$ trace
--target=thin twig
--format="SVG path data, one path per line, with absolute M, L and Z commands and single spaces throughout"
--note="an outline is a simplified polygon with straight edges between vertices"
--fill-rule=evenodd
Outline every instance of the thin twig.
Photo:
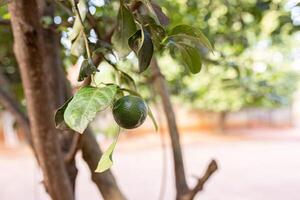
M 213 174 L 217 171 L 218 167 L 217 162 L 214 160 L 212 160 L 208 166 L 204 174 L 201 178 L 199 178 L 197 183 L 194 187 L 187 195 L 187 196 L 186 200 L 190 200 L 194 199 L 195 195 L 199 192 L 202 191 L 205 184 L 212 175 Z
M 80 143 L 82 135 L 77 133 L 73 136 L 72 143 L 70 147 L 68 152 L 64 155 L 64 158 L 65 162 L 72 162 L 75 158 L 77 152 L 80 147 Z M 72 3 L 77 16 L 78 16 L 79 19 L 83 29 L 83 35 L 87 52 L 87 55 L 90 60 L 91 58 L 91 56 L 88 42 L 83 21 L 80 14 L 79 9 L 75 0 L 73 0 Z M 88 76 L 84 81 L 81 87 L 83 87 L 91 84 L 91 76 Z
M 88 58 L 91 59 L 91 55 L 89 46 L 88 39 L 87 37 L 85 28 L 82 17 L 81 17 L 79 9 L 77 4 L 75 0 L 71 1 L 73 2 L 73 6 L 75 9 L 75 11 L 78 17 L 83 28 L 83 35 L 85 43 L 87 54 Z
M 0 19 L 0 25 L 6 26 L 10 26 L 11 22 L 10 24 L 10 20 L 8 20 Z

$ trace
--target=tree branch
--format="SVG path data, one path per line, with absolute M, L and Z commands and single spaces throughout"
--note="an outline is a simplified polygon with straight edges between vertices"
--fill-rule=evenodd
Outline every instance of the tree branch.
M 32 140 L 30 132 L 29 120 L 25 114 L 23 112 L 21 108 L 21 106 L 13 96 L 9 94 L 9 84 L 2 72 L 0 69 L 0 85 L 1 83 L 0 92 L 0 103 L 9 111 L 15 116 L 17 122 L 22 128 L 24 132 L 25 136 L 26 139 L 32 148 L 33 148 Z M 7 88 L 7 90 L 4 89 Z
M 214 160 L 212 160 L 208 166 L 204 174 L 201 178 L 199 178 L 197 183 L 192 190 L 188 193 L 186 198 L 184 199 L 186 200 L 190 200 L 194 199 L 194 198 L 198 192 L 202 191 L 205 184 L 208 180 L 213 174 L 213 173 L 217 171 L 218 167 L 217 162 Z
M 3 26 L 10 26 L 11 25 L 10 20 L 8 20 L 0 19 L 0 25 Z
M 189 190 L 185 175 L 185 171 L 184 166 L 181 146 L 179 132 L 177 127 L 175 114 L 171 103 L 168 89 L 164 78 L 161 74 L 157 61 L 155 57 L 153 57 L 150 66 L 151 64 L 152 73 L 155 78 L 154 81 L 159 95 L 160 95 L 167 121 L 168 124 L 169 134 L 171 141 L 173 157 L 174 167 L 175 180 L 177 195 L 176 199 L 182 199 L 180 198 L 189 192 Z
M 0 103 L 9 111 L 14 115 L 18 123 L 22 128 L 24 132 L 26 140 L 29 142 L 30 146 L 32 146 L 32 139 L 30 133 L 29 121 L 28 119 L 22 111 L 20 105 L 4 90 L 1 86 L 0 89 Z
M 164 76 L 162 75 L 159 67 L 155 57 L 153 57 L 151 62 L 152 74 L 151 81 L 154 81 L 159 95 L 160 95 L 163 105 L 164 110 L 167 120 L 172 147 L 174 164 L 174 169 L 176 189 L 177 192 L 176 197 L 177 200 L 192 200 L 198 192 L 202 190 L 205 183 L 209 178 L 217 169 L 217 164 L 215 160 L 212 160 L 207 169 L 203 177 L 199 179 L 195 187 L 192 190 L 188 187 L 185 175 L 185 171 L 184 166 L 181 146 L 179 132 L 177 127 L 175 115 L 171 102 L 170 97 Z

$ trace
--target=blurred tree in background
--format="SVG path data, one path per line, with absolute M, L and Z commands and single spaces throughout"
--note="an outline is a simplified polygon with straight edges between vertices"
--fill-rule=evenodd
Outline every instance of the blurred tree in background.
M 300 29 L 299 16 L 299 4 L 295 1 L 271 1 L 255 0 L 243 1 L 233 0 L 199 1 L 195 0 L 179 1 L 171 1 L 165 0 L 160 3 L 166 9 L 164 10 L 170 17 L 170 27 L 183 23 L 191 23 L 208 35 L 214 46 L 215 50 L 214 54 L 204 50 L 201 52 L 206 55 L 204 59 L 204 69 L 198 75 L 186 76 L 181 81 L 177 78 L 189 72 L 179 67 L 180 63 L 173 63 L 174 69 L 162 68 L 171 88 L 172 93 L 179 102 L 193 108 L 225 114 L 234 111 L 249 107 L 263 107 L 272 108 L 290 105 L 294 93 L 297 87 L 298 79 L 298 71 L 293 62 L 297 57 L 294 51 L 298 44 L 294 42 Z M 161 66 L 167 66 L 171 61 L 165 54 L 160 61 Z

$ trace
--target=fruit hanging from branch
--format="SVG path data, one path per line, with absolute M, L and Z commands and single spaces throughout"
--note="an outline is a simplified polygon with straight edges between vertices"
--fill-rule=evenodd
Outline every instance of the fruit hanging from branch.
M 147 106 L 145 102 L 142 98 L 136 96 L 130 95 L 121 98 L 116 101 L 113 106 L 113 115 L 115 120 L 120 127 L 127 129 L 131 129 L 139 127 L 145 120 L 147 116 L 148 110 Z

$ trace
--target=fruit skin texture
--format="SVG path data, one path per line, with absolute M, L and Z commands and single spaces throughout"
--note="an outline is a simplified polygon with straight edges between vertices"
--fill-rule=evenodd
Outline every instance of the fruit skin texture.
M 147 106 L 144 100 L 137 96 L 129 95 L 121 98 L 116 101 L 113 106 L 113 115 L 115 120 L 120 127 L 127 129 L 131 129 L 139 127 L 145 120 L 147 116 L 148 110 Z

